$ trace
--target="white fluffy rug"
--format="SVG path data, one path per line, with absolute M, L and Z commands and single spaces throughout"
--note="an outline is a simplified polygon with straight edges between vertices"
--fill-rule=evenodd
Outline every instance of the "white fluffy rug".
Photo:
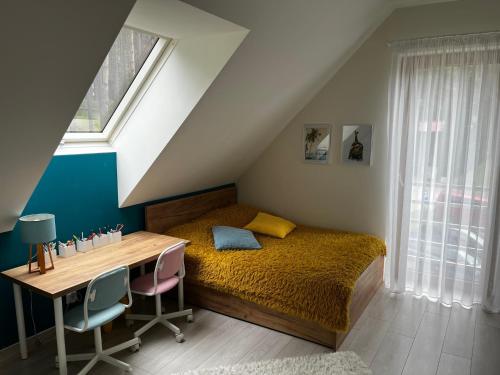
M 182 375 L 300 375 L 370 375 L 373 373 L 369 369 L 355 353 L 346 351 L 342 352 L 278 359 L 225 366 L 209 369 L 200 369 L 182 373 Z

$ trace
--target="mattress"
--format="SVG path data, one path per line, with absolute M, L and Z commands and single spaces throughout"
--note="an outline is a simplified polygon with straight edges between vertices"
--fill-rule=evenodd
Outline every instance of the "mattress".
M 349 307 L 356 282 L 365 269 L 379 256 L 386 254 L 385 243 L 380 239 L 371 235 L 330 230 L 298 225 L 286 238 L 282 239 L 256 234 L 256 238 L 263 245 L 261 250 L 241 250 L 219 251 L 215 250 L 211 228 L 216 224 L 242 228 L 255 217 L 259 210 L 245 205 L 233 205 L 212 211 L 191 222 L 174 227 L 168 230 L 166 234 L 190 240 L 191 244 L 187 247 L 185 256 L 186 272 L 186 279 L 189 283 L 211 288 L 295 317 L 316 322 L 326 329 L 345 332 L 349 326 Z

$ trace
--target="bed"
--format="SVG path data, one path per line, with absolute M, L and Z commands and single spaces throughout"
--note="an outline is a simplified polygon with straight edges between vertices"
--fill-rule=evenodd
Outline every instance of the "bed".
M 254 218 L 258 210 L 248 206 L 236 204 L 236 187 L 231 187 L 153 205 L 146 207 L 146 229 L 152 232 L 163 233 L 190 240 L 185 257 L 186 268 L 185 291 L 186 300 L 196 305 L 309 340 L 332 348 L 337 349 L 382 282 L 383 258 L 385 247 L 382 241 L 373 236 L 299 226 L 283 240 L 261 235 L 256 235 L 263 248 L 259 250 L 233 251 L 218 252 L 214 249 L 211 230 L 213 225 L 225 225 L 242 227 Z

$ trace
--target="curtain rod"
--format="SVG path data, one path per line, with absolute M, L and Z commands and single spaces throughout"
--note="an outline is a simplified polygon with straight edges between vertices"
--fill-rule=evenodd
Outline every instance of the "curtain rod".
M 394 40 L 387 43 L 387 46 L 390 47 L 398 43 L 405 42 L 415 41 L 436 40 L 448 38 L 458 37 L 471 36 L 484 36 L 496 34 L 500 34 L 500 30 L 498 31 L 492 31 L 473 33 L 452 34 L 437 36 L 435 36 L 416 38 L 403 39 L 399 40 Z

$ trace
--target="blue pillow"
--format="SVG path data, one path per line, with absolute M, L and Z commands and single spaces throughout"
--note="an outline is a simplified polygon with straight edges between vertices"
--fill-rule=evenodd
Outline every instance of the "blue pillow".
M 232 227 L 224 226 L 213 226 L 212 229 L 215 246 L 216 250 L 237 249 L 260 249 L 261 246 L 251 231 Z

